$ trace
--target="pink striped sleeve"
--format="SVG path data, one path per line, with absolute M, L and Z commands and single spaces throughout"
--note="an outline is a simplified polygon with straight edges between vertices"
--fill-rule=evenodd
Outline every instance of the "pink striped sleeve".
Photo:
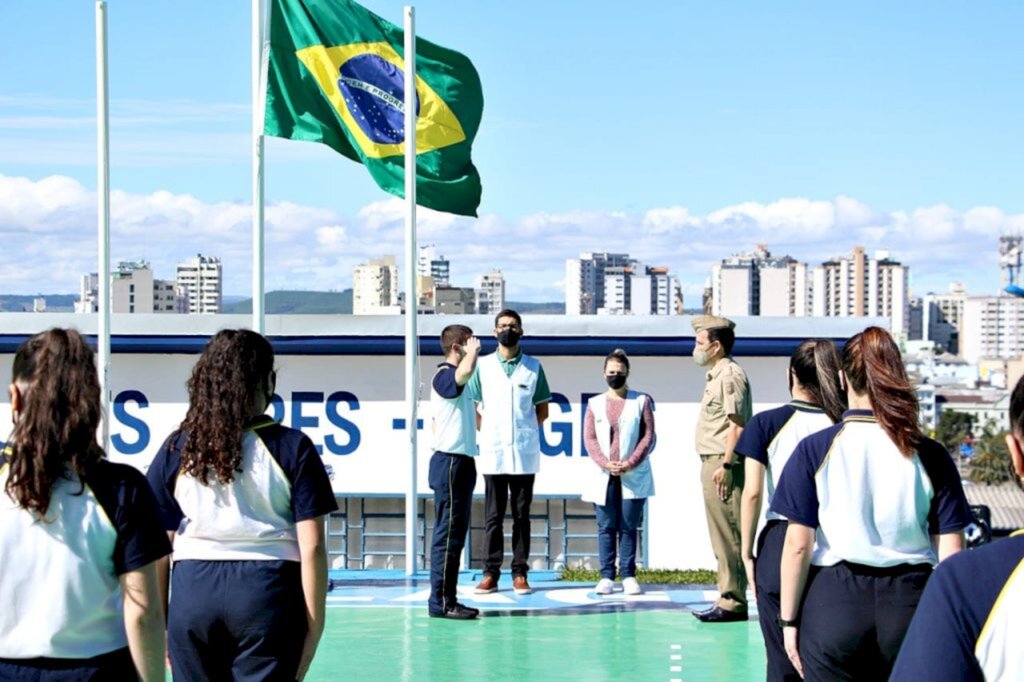
M 645 401 L 642 413 L 642 436 L 637 443 L 633 451 L 627 461 L 627 466 L 631 469 L 639 465 L 646 457 L 653 441 L 655 432 L 653 408 L 653 402 L 649 395 Z
M 596 435 L 595 421 L 593 412 L 588 404 L 585 415 L 584 434 L 584 440 L 587 452 L 590 457 L 598 466 L 602 468 L 607 464 L 608 460 L 602 453 Z

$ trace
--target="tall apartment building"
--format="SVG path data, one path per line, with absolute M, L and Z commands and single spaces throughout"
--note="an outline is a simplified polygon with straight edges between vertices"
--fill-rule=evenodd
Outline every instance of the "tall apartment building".
M 959 339 L 960 355 L 968 362 L 974 364 L 984 358 L 1017 359 L 1024 353 L 1024 298 L 1012 296 L 964 296 Z
M 477 314 L 495 315 L 505 308 L 505 282 L 501 269 L 495 269 L 477 278 L 475 292 L 475 309 Z
M 196 257 L 178 264 L 176 280 L 178 285 L 187 296 L 190 313 L 207 314 L 216 314 L 221 312 L 222 302 L 222 267 L 220 258 L 204 256 L 198 253 Z
M 585 252 L 577 259 L 566 260 L 565 298 L 566 304 L 566 314 L 571 316 L 596 314 L 598 309 L 606 307 L 605 298 L 605 268 L 623 267 L 630 265 L 629 255 L 604 252 Z
M 964 313 L 964 305 L 967 298 L 966 286 L 962 283 L 952 282 L 948 293 L 942 294 L 928 293 L 922 300 L 922 329 L 924 338 L 934 342 L 950 353 L 960 354 L 960 340 L 964 334 L 962 324 Z
M 466 287 L 439 286 L 435 288 L 434 309 L 435 314 L 475 314 L 475 289 Z
M 788 256 L 772 257 L 765 244 L 759 244 L 751 253 L 733 255 L 712 267 L 711 289 L 712 313 L 716 315 L 735 316 L 759 315 L 764 316 L 791 316 L 802 317 L 810 314 L 810 300 L 811 292 L 807 265 Z
M 125 261 L 118 263 L 117 268 L 111 275 L 111 313 L 189 313 L 188 302 L 183 290 L 173 281 L 155 280 L 150 264 L 146 261 Z M 99 299 L 98 286 L 99 277 L 95 272 L 82 276 L 79 300 L 74 303 L 75 312 L 84 313 L 97 312 Z
M 890 318 L 891 332 L 896 336 L 905 335 L 909 330 L 909 268 L 888 256 L 888 252 L 879 251 L 874 259 L 867 256 L 863 247 L 858 246 L 853 249 L 849 258 L 835 258 L 815 267 L 813 271 L 812 298 L 812 311 L 814 316 L 858 317 L 863 316 L 878 316 Z
M 448 286 L 450 283 L 450 262 L 443 255 L 439 254 L 435 245 L 428 245 L 419 247 L 417 263 L 417 275 L 433 277 L 434 281 L 437 286 Z
M 624 254 L 596 253 L 583 253 L 580 258 L 566 261 L 566 315 L 609 314 L 657 315 L 681 314 L 682 293 L 678 279 L 669 273 L 668 268 L 646 266 Z
M 372 259 L 355 267 L 353 274 L 353 313 L 357 315 L 382 314 L 398 313 L 400 309 L 398 278 L 398 270 L 394 256 L 389 255 L 379 259 Z
M 596 310 L 597 314 L 614 315 L 668 315 L 681 314 L 678 309 L 682 297 L 681 288 L 678 279 L 669 274 L 668 268 L 646 266 L 636 261 L 631 261 L 631 265 L 610 267 L 605 270 L 604 306 Z

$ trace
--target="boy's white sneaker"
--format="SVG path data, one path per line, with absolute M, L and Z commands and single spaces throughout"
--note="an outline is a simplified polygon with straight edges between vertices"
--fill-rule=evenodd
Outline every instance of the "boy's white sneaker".
M 613 589 L 614 585 L 613 581 L 608 579 L 601 579 L 595 587 L 595 592 L 600 595 L 609 595 L 613 593 Z
M 635 577 L 628 577 L 623 580 L 623 592 L 627 595 L 638 595 L 644 592 L 638 583 Z

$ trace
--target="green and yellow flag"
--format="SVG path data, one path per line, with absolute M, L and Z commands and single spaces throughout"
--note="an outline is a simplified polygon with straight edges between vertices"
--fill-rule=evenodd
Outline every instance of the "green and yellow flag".
M 404 31 L 349 0 L 272 0 L 269 37 L 270 46 L 264 131 L 266 135 L 326 144 L 344 156 L 363 164 L 383 190 L 404 198 Z M 481 120 L 483 101 L 480 79 L 472 63 L 464 55 L 418 38 L 416 42 L 417 79 L 416 90 L 417 203 L 440 211 L 475 216 L 482 192 L 479 175 L 471 160 L 471 146 Z

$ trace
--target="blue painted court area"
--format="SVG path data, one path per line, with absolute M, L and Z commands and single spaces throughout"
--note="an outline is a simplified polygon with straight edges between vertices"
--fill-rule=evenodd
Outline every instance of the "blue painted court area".
M 471 592 L 481 576 L 477 570 L 460 575 L 459 600 L 482 610 L 477 621 L 459 622 L 428 618 L 426 604 L 430 578 L 425 572 L 407 580 L 393 572 L 332 572 L 333 588 L 328 596 L 327 628 L 308 680 L 683 680 L 764 679 L 765 655 L 755 612 L 748 623 L 700 624 L 689 612 L 707 606 L 716 593 L 712 587 L 645 585 L 644 595 L 626 596 L 620 592 L 604 597 L 594 594 L 592 584 L 558 582 L 552 573 L 531 572 L 532 595 L 517 595 L 512 591 L 510 577 L 504 576 L 497 593 L 477 596 Z

